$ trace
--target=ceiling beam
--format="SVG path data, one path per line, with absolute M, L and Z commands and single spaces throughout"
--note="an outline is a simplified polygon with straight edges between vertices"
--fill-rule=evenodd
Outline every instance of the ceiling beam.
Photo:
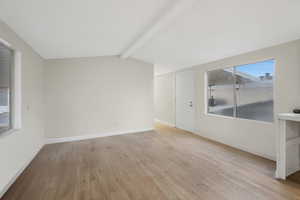
M 186 9 L 191 6 L 191 4 L 193 0 L 174 0 L 174 2 L 167 11 L 162 14 L 154 23 L 153 25 L 149 27 L 123 52 L 122 52 L 120 57 L 123 58 L 127 58 L 134 54 L 137 50 L 143 46 L 160 30 L 166 26 L 176 17 Z

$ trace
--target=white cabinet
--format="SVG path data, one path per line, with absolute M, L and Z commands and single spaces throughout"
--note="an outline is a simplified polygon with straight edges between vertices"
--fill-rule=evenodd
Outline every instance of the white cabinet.
M 299 170 L 300 170 L 300 118 L 300 114 L 288 113 L 283 113 L 278 115 L 279 122 L 279 126 L 278 130 L 276 134 L 277 161 L 276 166 L 276 178 L 283 179 Z

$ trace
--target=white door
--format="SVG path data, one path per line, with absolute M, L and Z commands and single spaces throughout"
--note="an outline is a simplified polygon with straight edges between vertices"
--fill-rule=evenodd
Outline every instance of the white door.
M 195 109 L 194 94 L 195 90 L 194 75 L 194 71 L 192 70 L 185 70 L 187 71 L 177 72 L 176 75 L 176 127 L 182 129 L 189 131 L 194 131 Z

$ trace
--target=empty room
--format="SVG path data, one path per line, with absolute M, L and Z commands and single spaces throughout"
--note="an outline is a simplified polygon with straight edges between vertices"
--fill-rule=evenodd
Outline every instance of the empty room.
M 300 200 L 300 0 L 122 0 L 0 0 L 0 200 L 7 200 L 247 200 Z

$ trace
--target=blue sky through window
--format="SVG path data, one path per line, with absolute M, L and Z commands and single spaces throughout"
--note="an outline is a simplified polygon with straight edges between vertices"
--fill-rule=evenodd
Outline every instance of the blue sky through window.
M 244 65 L 236 66 L 236 70 L 240 72 L 242 72 L 256 77 L 263 76 L 266 74 L 264 73 L 269 73 L 272 75 L 274 75 L 274 71 L 275 61 L 276 60 L 272 59 L 270 60 L 259 62 L 252 64 L 248 64 Z

